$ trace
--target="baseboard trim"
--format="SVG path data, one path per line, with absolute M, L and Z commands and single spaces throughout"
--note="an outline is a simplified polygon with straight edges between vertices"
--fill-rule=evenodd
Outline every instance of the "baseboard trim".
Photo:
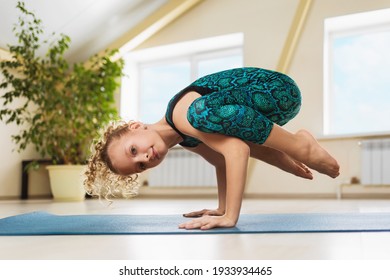
M 367 189 L 365 188 L 359 190 L 353 189 L 341 188 L 341 195 L 339 197 L 334 193 L 245 193 L 243 197 L 246 199 L 301 199 L 338 199 L 336 198 L 347 199 L 390 199 L 390 192 L 387 192 L 388 188 L 384 192 L 382 187 L 376 192 L 361 191 Z M 178 199 L 217 199 L 217 192 L 216 188 L 193 188 L 189 189 L 177 188 L 158 188 L 160 189 L 148 190 L 141 190 L 139 196 L 136 198 L 155 199 L 171 199 L 169 198 Z M 45 195 L 33 195 L 28 198 L 28 200 L 49 200 L 53 197 Z M 16 196 L 0 196 L 0 201 L 20 200 L 20 197 Z
M 390 185 L 372 185 L 350 184 L 343 184 L 340 188 L 340 198 L 352 198 L 356 199 L 360 198 L 377 199 L 389 199 L 390 197 Z
M 252 193 L 250 194 L 244 194 L 244 198 L 247 199 L 334 199 L 336 198 L 336 194 L 328 193 L 261 193 L 263 194 L 256 193 Z

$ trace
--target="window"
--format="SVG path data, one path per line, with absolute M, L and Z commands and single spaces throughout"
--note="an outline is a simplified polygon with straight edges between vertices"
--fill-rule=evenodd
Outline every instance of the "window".
M 147 123 L 152 123 L 158 121 L 164 116 L 167 104 L 172 97 L 182 89 L 198 78 L 205 75 L 230 68 L 242 67 L 243 63 L 242 45 L 243 43 L 243 35 L 239 33 L 171 45 L 133 52 L 125 56 L 125 67 L 126 77 L 122 80 L 121 114 L 122 118 L 127 119 L 135 119 Z
M 390 9 L 376 11 L 325 19 L 324 73 L 324 133 L 328 135 L 371 134 L 386 133 L 390 132 L 390 86 Z
M 187 61 L 179 61 L 177 62 L 166 63 L 159 65 L 142 65 L 139 70 L 140 83 L 139 92 L 139 98 L 138 119 L 146 123 L 153 123 L 159 121 L 164 115 L 167 104 L 172 96 L 190 83 L 190 70 L 191 64 Z

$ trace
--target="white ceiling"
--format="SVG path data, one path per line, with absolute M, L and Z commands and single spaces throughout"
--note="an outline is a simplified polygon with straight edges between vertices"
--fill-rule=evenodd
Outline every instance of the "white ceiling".
M 65 56 L 71 61 L 84 61 L 92 55 L 105 49 L 124 34 L 167 2 L 167 0 L 25 0 L 25 5 L 27 9 L 35 13 L 36 17 L 42 20 L 45 34 L 48 39 L 53 32 L 57 34 L 63 33 L 71 37 L 71 45 Z M 12 30 L 13 26 L 17 23 L 19 14 L 16 7 L 18 0 L 0 0 L 0 48 L 8 49 L 7 44 L 15 44 L 16 40 Z

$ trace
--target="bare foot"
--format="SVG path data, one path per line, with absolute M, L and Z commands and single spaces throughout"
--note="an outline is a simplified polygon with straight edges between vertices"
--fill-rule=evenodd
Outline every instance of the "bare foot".
M 294 161 L 296 166 L 296 172 L 294 174 L 297 176 L 307 179 L 313 179 L 313 175 L 309 168 L 307 166 L 300 162 L 296 161 Z
M 313 136 L 309 132 L 304 130 L 300 130 L 295 135 L 299 137 L 302 144 L 302 150 L 298 153 L 302 155 L 300 160 L 309 167 L 323 174 L 325 174 L 335 179 L 339 174 L 339 165 L 335 159 L 323 148 L 319 144 Z
M 249 143 L 251 150 L 251 157 L 258 159 L 281 169 L 287 172 L 302 178 L 309 179 L 313 179 L 313 174 L 307 166 L 300 162 L 293 159 L 285 153 L 278 150 L 261 145 L 253 144 L 254 143 Z
M 274 165 L 280 168 L 285 171 L 302 178 L 307 179 L 313 179 L 313 175 L 309 168 L 304 164 L 291 158 L 291 157 L 284 153 L 280 152 L 279 158 L 278 162 Z

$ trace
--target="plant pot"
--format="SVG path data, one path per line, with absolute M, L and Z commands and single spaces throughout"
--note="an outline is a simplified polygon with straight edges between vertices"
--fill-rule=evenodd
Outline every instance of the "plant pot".
M 83 165 L 50 165 L 46 167 L 49 172 L 49 176 L 51 189 L 54 200 L 59 201 L 84 201 L 86 193 L 83 186 L 84 176 L 83 174 L 86 167 Z

